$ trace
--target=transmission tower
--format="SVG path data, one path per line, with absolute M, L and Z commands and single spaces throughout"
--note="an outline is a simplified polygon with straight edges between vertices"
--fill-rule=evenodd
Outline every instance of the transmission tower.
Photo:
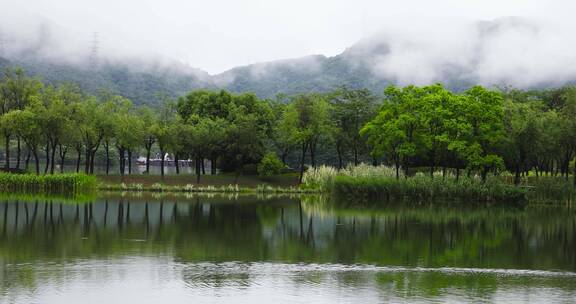
M 89 64 L 91 68 L 96 68 L 98 63 L 99 42 L 99 34 L 98 32 L 94 32 L 92 36 L 91 44 L 91 48 L 89 58 Z

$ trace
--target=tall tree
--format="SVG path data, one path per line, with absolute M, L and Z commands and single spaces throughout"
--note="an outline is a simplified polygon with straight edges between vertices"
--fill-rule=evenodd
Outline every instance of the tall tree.
M 282 127 L 289 135 L 290 141 L 301 147 L 300 168 L 300 173 L 299 180 L 301 183 L 305 167 L 305 158 L 308 151 L 310 152 L 312 167 L 316 165 L 315 161 L 316 151 L 318 145 L 322 139 L 326 139 L 330 133 L 331 123 L 329 115 L 329 110 L 330 106 L 326 100 L 325 96 L 317 94 L 309 94 L 305 95 L 299 95 L 295 97 L 285 111 L 281 121 Z
M 377 108 L 376 103 L 376 99 L 370 91 L 366 89 L 353 89 L 343 86 L 338 89 L 330 98 L 332 118 L 333 122 L 332 126 L 334 143 L 338 157 L 339 168 L 343 167 L 343 154 L 350 151 L 353 157 L 354 166 L 359 164 L 359 154 L 366 149 L 366 144 L 360 134 L 360 129 L 366 124 L 368 120 L 374 117 Z
M 32 78 L 25 75 L 24 71 L 20 68 L 13 69 L 7 68 L 4 72 L 3 78 L 0 81 L 0 114 L 5 114 L 12 110 L 23 110 L 30 102 L 34 95 L 38 94 L 42 87 L 42 82 L 36 78 Z M 7 170 L 10 166 L 10 140 L 12 134 L 4 133 L 6 150 L 5 155 L 6 159 L 5 166 Z M 20 168 L 21 153 L 20 138 L 17 137 L 17 159 L 16 168 Z

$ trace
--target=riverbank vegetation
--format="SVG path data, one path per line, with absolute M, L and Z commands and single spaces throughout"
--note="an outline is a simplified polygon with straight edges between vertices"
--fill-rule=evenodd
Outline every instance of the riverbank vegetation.
M 236 94 L 225 91 L 197 90 L 175 99 L 160 97 L 156 107 L 136 106 L 137 102 L 105 91 L 97 96 L 87 95 L 74 85 L 66 84 L 55 86 L 27 76 L 21 69 L 7 69 L 0 79 L 0 133 L 4 139 L 4 170 L 18 172 L 26 170 L 40 174 L 64 173 L 66 165 L 73 171 L 93 175 L 97 164 L 102 165 L 104 176 L 114 172 L 123 178 L 118 183 L 137 184 L 142 182 L 124 182 L 123 176 L 135 176 L 133 165 L 138 155 L 145 155 L 144 173 L 150 174 L 151 159 L 158 154 L 160 173 L 164 178 L 166 165 L 171 165 L 177 176 L 182 174 L 181 165 L 192 166 L 193 177 L 188 175 L 180 186 L 222 175 L 233 176 L 233 181 L 218 185 L 239 184 L 242 176 L 252 175 L 272 179 L 284 172 L 294 172 L 309 190 L 312 186 L 304 178 L 306 170 L 329 164 L 339 170 L 365 162 L 384 168 L 386 178 L 410 180 L 416 172 L 425 172 L 434 188 L 451 182 L 455 192 L 466 179 L 488 184 L 491 176 L 499 176 L 499 181 L 508 182 L 507 175 L 511 175 L 513 184 L 524 186 L 529 177 L 533 183 L 560 185 L 560 178 L 567 180 L 576 168 L 576 88 L 571 86 L 556 89 L 525 91 L 506 88 L 492 90 L 477 85 L 461 92 L 450 91 L 439 84 L 424 86 L 388 87 L 380 97 L 367 90 L 343 87 L 324 93 L 313 92 L 289 96 L 279 94 L 274 100 L 264 100 L 251 93 Z M 372 177 L 357 182 L 377 183 Z M 164 183 L 157 178 L 149 184 Z
M 470 203 L 504 203 L 514 205 L 527 203 L 527 189 L 509 184 L 496 177 L 492 177 L 484 181 L 479 176 L 461 177 L 457 179 L 455 175 L 442 176 L 442 172 L 436 172 L 435 176 L 428 176 L 421 172 L 409 177 L 396 178 L 396 171 L 393 167 L 379 166 L 371 166 L 362 164 L 358 166 L 353 166 L 340 170 L 330 167 L 323 166 L 307 171 L 304 175 L 302 187 L 306 189 L 316 189 L 323 193 L 331 193 L 334 201 L 352 206 L 358 204 L 364 205 L 371 204 L 391 203 L 406 200 L 414 202 L 455 201 Z
M 44 175 L 22 174 L 0 173 L 0 192 L 7 193 L 11 193 L 57 195 L 71 195 L 69 196 L 82 195 L 88 193 L 94 193 L 97 187 L 97 181 L 95 177 L 83 174 L 73 174 Z

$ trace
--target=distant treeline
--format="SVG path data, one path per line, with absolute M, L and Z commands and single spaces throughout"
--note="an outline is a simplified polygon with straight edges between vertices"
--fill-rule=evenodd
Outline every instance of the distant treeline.
M 178 173 L 178 159 L 194 159 L 197 177 L 208 170 L 243 173 L 260 162 L 264 156 L 274 152 L 283 163 L 295 159 L 302 174 L 307 165 L 315 167 L 326 160 L 318 156 L 320 152 L 332 156 L 333 165 L 342 167 L 349 163 L 357 164 L 366 159 L 396 167 L 396 171 L 425 167 L 432 173 L 437 170 L 450 171 L 459 176 L 461 171 L 482 176 L 507 170 L 515 174 L 517 183 L 523 174 L 533 171 L 538 175 L 562 175 L 568 178 L 576 149 L 576 88 L 570 86 L 556 89 L 525 91 L 512 89 L 494 90 L 476 86 L 462 92 L 452 92 L 439 84 L 424 86 L 388 87 L 381 96 L 375 96 L 369 90 L 340 87 L 329 93 L 309 93 L 290 96 L 280 95 L 273 100 L 261 99 L 252 93 L 234 94 L 224 91 L 196 90 L 175 100 L 160 100 L 157 107 L 137 106 L 122 96 L 106 93 L 95 96 L 85 94 L 73 85 L 49 86 L 34 78 L 27 77 L 21 69 L 6 69 L 0 81 L 0 130 L 5 140 L 5 169 L 27 169 L 33 160 L 35 173 L 54 173 L 56 163 L 63 170 L 65 159 L 75 159 L 76 170 L 92 174 L 97 153 L 102 153 L 109 174 L 113 157 L 118 160 L 121 174 L 132 173 L 131 162 L 141 151 L 149 158 L 158 151 L 164 164 L 164 155 L 171 153 Z M 212 168 L 204 168 L 205 159 L 211 160 Z M 10 168 L 9 160 L 16 158 L 15 168 Z M 45 166 L 39 167 L 43 157 Z

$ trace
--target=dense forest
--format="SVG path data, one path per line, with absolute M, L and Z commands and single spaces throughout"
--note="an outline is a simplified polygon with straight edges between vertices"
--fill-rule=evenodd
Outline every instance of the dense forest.
M 381 96 L 373 95 L 370 90 L 342 87 L 327 93 L 311 93 L 292 95 L 279 95 L 272 99 L 262 99 L 251 93 L 234 94 L 223 90 L 196 90 L 176 99 L 164 98 L 157 107 L 137 106 L 128 98 L 105 92 L 95 95 L 86 94 L 73 84 L 53 86 L 28 76 L 20 69 L 5 69 L 0 82 L 0 131 L 4 140 L 5 170 L 30 169 L 37 173 L 51 174 L 64 169 L 64 162 L 75 162 L 77 172 L 93 173 L 97 155 L 101 155 L 109 174 L 113 158 L 118 161 L 120 174 L 132 173 L 132 162 L 141 152 L 150 159 L 152 153 L 159 152 L 163 163 L 165 154 L 171 154 L 178 173 L 178 159 L 193 159 L 197 178 L 206 172 L 248 172 L 259 163 L 284 163 L 299 168 L 300 174 L 309 166 L 328 164 L 342 167 L 368 160 L 375 164 L 383 163 L 408 173 L 411 168 L 429 168 L 429 172 L 477 174 L 484 178 L 490 173 L 512 172 L 519 183 L 520 176 L 532 171 L 537 175 L 561 175 L 568 178 L 576 149 L 576 87 L 527 91 L 511 89 L 492 90 L 477 85 L 462 92 L 453 92 L 438 84 L 424 86 L 388 87 Z M 211 168 L 204 168 L 204 159 L 211 160 Z M 12 168 L 9 160 L 16 160 Z

